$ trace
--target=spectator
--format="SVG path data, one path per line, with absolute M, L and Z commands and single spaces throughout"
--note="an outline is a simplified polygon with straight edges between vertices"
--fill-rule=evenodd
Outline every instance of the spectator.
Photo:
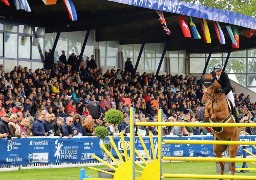
M 73 118 L 72 117 L 68 117 L 67 116 L 66 121 L 62 126 L 63 134 L 63 136 L 68 136 L 66 137 L 71 138 L 73 134 Z
M 8 125 L 10 118 L 11 117 L 7 114 L 5 114 L 1 117 L 0 124 L 0 138 L 4 138 L 9 137 L 10 139 L 11 135 L 10 137 L 10 131 Z
M 125 68 L 124 68 L 126 72 L 133 73 L 134 70 L 133 67 L 132 63 L 131 58 L 127 58 L 127 61 L 125 63 Z
M 33 136 L 47 136 L 47 132 L 46 134 L 44 127 L 43 122 L 45 119 L 45 115 L 46 113 L 44 112 L 42 112 L 38 114 L 37 118 L 33 124 L 32 126 L 32 130 Z
M 66 51 L 62 50 L 62 54 L 59 58 L 59 61 L 64 64 L 67 64 L 67 60 L 66 57 L 65 52 Z
M 45 131 L 45 132 L 47 135 L 48 136 L 49 136 L 55 132 L 53 132 L 52 119 L 52 115 L 48 113 L 45 115 L 45 121 L 44 119 L 43 124 Z
M 53 122 L 52 126 L 53 128 L 54 136 L 57 136 L 62 137 L 64 133 L 62 127 L 64 123 L 64 119 L 60 117 L 58 117 L 56 122 Z

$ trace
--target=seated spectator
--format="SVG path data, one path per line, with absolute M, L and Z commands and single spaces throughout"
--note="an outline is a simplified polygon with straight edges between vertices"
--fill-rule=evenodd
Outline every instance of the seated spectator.
M 22 119 L 20 123 L 19 124 L 21 131 L 21 136 L 23 137 L 27 137 L 32 135 L 31 125 L 30 120 L 31 119 L 27 117 L 27 118 Z
M 73 103 L 73 101 L 74 100 L 70 99 L 67 104 L 65 108 L 65 112 L 66 114 L 70 113 L 71 109 L 74 113 L 75 115 L 76 113 L 76 108 Z
M 64 123 L 64 119 L 60 117 L 58 117 L 56 122 L 53 122 L 52 126 L 53 128 L 54 136 L 57 136 L 62 137 L 64 133 L 63 134 L 63 130 L 62 127 Z
M 22 132 L 20 126 L 19 126 L 17 121 L 18 117 L 17 119 L 17 114 L 12 114 L 10 117 L 8 125 L 9 126 L 10 134 L 12 137 L 20 137 L 22 136 Z
M 39 113 L 35 121 L 32 126 L 32 130 L 33 136 L 45 136 L 47 135 L 44 128 L 43 122 L 45 119 L 45 114 L 47 114 L 43 111 L 40 113 Z
M 82 117 L 78 114 L 74 115 L 73 118 L 74 128 L 75 126 L 78 132 L 78 135 L 82 135 L 83 134 L 82 129 Z
M 7 113 L 5 114 L 1 117 L 0 124 L 0 138 L 7 138 L 5 137 L 11 138 L 10 131 L 8 125 L 10 118 L 10 117 Z
M 95 134 L 93 133 L 94 127 L 94 122 L 92 118 L 91 119 L 87 117 L 86 116 L 83 120 L 82 128 L 83 136 L 92 136 Z
M 48 113 L 45 115 L 45 121 L 44 119 L 43 124 L 45 131 L 45 133 L 48 135 L 46 136 L 51 136 L 49 135 L 54 134 L 53 130 L 52 121 L 52 115 Z
M 63 134 L 63 136 L 68 136 L 66 137 L 71 138 L 73 134 L 73 129 L 71 128 L 75 127 L 73 125 L 73 118 L 69 116 L 70 117 L 67 117 L 65 122 L 62 126 Z

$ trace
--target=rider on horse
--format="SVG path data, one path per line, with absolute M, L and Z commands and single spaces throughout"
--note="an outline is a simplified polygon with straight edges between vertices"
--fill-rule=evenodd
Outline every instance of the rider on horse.
M 236 108 L 234 96 L 233 94 L 231 85 L 230 80 L 227 74 L 223 71 L 222 71 L 223 69 L 221 64 L 216 64 L 213 69 L 213 73 L 212 73 L 218 82 L 221 86 L 223 88 L 219 89 L 216 89 L 215 92 L 218 93 L 225 93 L 226 97 L 231 103 L 233 107 L 232 108 L 232 113 L 234 116 L 236 123 L 239 123 L 238 113 Z

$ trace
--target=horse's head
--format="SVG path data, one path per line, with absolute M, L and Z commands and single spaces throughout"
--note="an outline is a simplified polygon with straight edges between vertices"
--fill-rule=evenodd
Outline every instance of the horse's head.
M 203 92 L 202 103 L 205 104 L 206 104 L 207 100 L 211 98 L 213 95 L 214 91 L 214 87 L 215 79 L 211 74 L 208 73 L 204 75 L 201 80 L 203 84 Z M 216 82 L 218 83 L 217 80 Z

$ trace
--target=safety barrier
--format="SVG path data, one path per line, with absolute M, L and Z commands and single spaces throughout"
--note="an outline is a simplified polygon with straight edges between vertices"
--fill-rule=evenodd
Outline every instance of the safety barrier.
M 225 145 L 233 144 L 247 144 L 256 145 L 256 141 L 254 142 L 236 141 L 208 141 L 200 140 L 202 141 L 180 140 L 170 140 L 162 141 L 162 126 L 177 126 L 200 127 L 256 127 L 256 123 L 238 123 L 240 124 L 232 123 L 196 123 L 166 122 L 162 122 L 162 112 L 161 108 L 158 112 L 158 122 L 134 122 L 134 111 L 132 107 L 130 110 L 130 124 L 135 125 L 130 127 L 130 140 L 129 144 L 130 154 L 128 157 L 127 147 L 124 138 L 123 134 L 121 134 L 122 143 L 124 148 L 124 153 L 121 155 L 118 150 L 112 138 L 110 136 L 110 141 L 112 146 L 116 152 L 119 160 L 117 161 L 106 148 L 102 144 L 102 149 L 106 152 L 115 164 L 115 166 L 110 163 L 104 161 L 97 157 L 93 157 L 101 162 L 111 169 L 115 171 L 114 173 L 107 172 L 103 170 L 95 168 L 90 168 L 98 171 L 113 175 L 113 178 L 91 178 L 91 180 L 149 180 L 158 180 L 164 178 L 188 178 L 192 179 L 196 178 L 201 179 L 253 179 L 255 180 L 255 176 L 224 175 L 209 175 L 187 174 L 162 174 L 162 161 L 168 160 L 169 161 L 192 161 L 215 162 L 256 162 L 256 159 L 232 158 L 210 158 L 188 157 L 162 157 L 162 144 L 227 144 Z M 145 155 L 148 160 L 145 159 L 134 147 L 134 141 L 135 135 L 134 126 L 157 126 L 158 134 L 158 151 L 156 156 L 154 144 L 153 143 L 152 133 L 150 135 L 150 142 L 153 159 L 149 154 L 144 142 L 141 136 L 139 134 L 140 141 L 143 147 Z M 141 159 L 144 164 L 144 166 L 136 162 L 135 161 L 135 154 Z M 139 177 L 135 176 L 135 172 L 137 172 L 141 175 Z M 142 169 L 141 170 L 135 169 L 135 165 Z M 126 161 L 123 161 L 122 155 L 124 156 Z

